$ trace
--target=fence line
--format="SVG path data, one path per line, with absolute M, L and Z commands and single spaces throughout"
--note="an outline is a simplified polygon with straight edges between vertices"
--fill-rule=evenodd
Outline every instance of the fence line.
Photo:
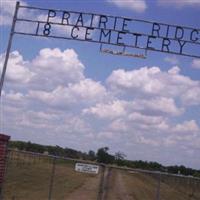
M 9 149 L 7 156 L 7 167 L 6 178 L 9 179 L 12 173 L 15 168 L 22 170 L 24 169 L 26 174 L 31 172 L 31 170 L 37 170 L 33 173 L 40 173 L 36 171 L 39 169 L 41 173 L 45 172 L 46 174 L 45 184 L 45 188 L 43 192 L 46 199 L 50 200 L 55 199 L 54 196 L 58 194 L 57 188 L 56 184 L 60 181 L 62 182 L 63 177 L 59 178 L 59 175 L 60 165 L 68 163 L 68 168 L 64 168 L 64 173 L 69 170 L 71 174 L 75 173 L 74 170 L 74 163 L 78 162 L 97 165 L 101 168 L 99 174 L 95 180 L 98 181 L 97 185 L 96 195 L 95 199 L 100 200 L 104 200 L 108 199 L 108 194 L 111 186 L 110 185 L 112 177 L 116 171 L 120 170 L 121 172 L 125 173 L 130 176 L 138 178 L 140 175 L 144 177 L 149 177 L 153 182 L 151 188 L 153 188 L 153 195 L 152 199 L 157 200 L 162 200 L 162 195 L 163 189 L 165 189 L 163 184 L 168 184 L 171 188 L 171 183 L 175 188 L 180 186 L 186 188 L 177 188 L 186 195 L 192 200 L 199 199 L 200 195 L 197 191 L 200 191 L 200 178 L 188 176 L 166 173 L 168 172 L 153 171 L 133 168 L 123 167 L 112 165 L 107 165 L 102 163 L 98 163 L 94 161 L 90 161 L 79 159 L 70 158 L 51 155 L 47 155 L 40 153 L 30 152 L 18 150 Z M 12 194 L 12 199 L 16 200 L 21 199 L 17 193 Z M 6 193 L 7 186 L 2 189 L 5 190 L 2 194 Z M 82 175 L 79 174 L 75 177 L 77 178 Z M 198 198 L 194 197 L 198 193 Z M 4 185 L 7 185 L 6 179 Z M 69 180 L 68 179 L 69 183 L 74 180 Z M 22 180 L 18 180 L 19 182 Z
M 29 155 L 42 157 L 49 158 L 55 158 L 61 160 L 65 160 L 77 162 L 81 162 L 85 163 L 98 165 L 101 166 L 113 168 L 122 170 L 135 171 L 143 173 L 158 174 L 164 175 L 173 176 L 181 178 L 193 179 L 198 180 L 200 181 L 200 178 L 196 177 L 183 175 L 179 174 L 175 174 L 166 172 L 159 171 L 147 170 L 137 168 L 123 167 L 118 166 L 114 165 L 107 164 L 101 163 L 95 162 L 97 161 L 92 161 L 80 159 L 70 158 L 71 157 L 66 157 L 51 155 L 46 155 L 42 153 L 38 153 L 34 152 L 20 150 L 10 149 L 8 149 L 8 153 L 11 152 L 15 152 L 24 154 Z

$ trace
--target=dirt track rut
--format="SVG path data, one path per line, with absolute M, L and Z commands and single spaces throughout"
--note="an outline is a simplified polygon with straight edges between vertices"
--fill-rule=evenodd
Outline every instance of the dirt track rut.
M 123 177 L 123 173 L 119 170 L 111 170 L 110 173 L 111 173 L 109 177 L 108 183 L 109 187 L 107 189 L 107 194 L 105 195 L 105 199 L 102 200 L 134 200 L 132 196 L 128 194 L 125 183 Z

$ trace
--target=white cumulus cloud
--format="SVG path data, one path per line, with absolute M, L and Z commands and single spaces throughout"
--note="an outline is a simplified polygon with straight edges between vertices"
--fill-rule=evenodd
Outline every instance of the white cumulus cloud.
M 25 140 L 32 140 L 36 142 L 40 141 L 45 143 L 69 145 L 76 148 L 84 148 L 89 145 L 89 148 L 99 148 L 99 145 L 109 145 L 112 149 L 117 147 L 122 148 L 129 148 L 134 146 L 142 151 L 150 147 L 159 149 L 160 147 L 176 151 L 186 146 L 185 153 L 193 145 L 194 141 L 198 141 L 200 132 L 198 111 L 200 103 L 200 81 L 191 79 L 189 76 L 182 74 L 181 67 L 175 66 L 167 70 L 162 70 L 159 66 L 135 68 L 131 70 L 120 69 L 112 71 L 110 75 L 104 80 L 96 81 L 91 78 L 86 76 L 84 64 L 80 60 L 77 53 L 72 49 L 61 50 L 57 48 L 52 49 L 46 48 L 40 50 L 34 58 L 27 60 L 17 51 L 11 52 L 8 68 L 6 75 L 7 78 L 2 97 L 2 105 L 3 118 L 1 118 L 1 124 L 7 132 L 13 133 L 14 137 L 19 136 Z M 195 109 L 194 116 L 191 117 L 191 112 Z M 3 62 L 3 55 L 1 55 L 1 62 Z
M 92 107 L 88 109 L 84 109 L 83 112 L 85 114 L 92 114 L 101 118 L 114 119 L 114 118 L 124 116 L 126 113 L 125 109 L 125 105 L 123 101 L 120 101 L 116 100 L 118 101 L 109 102 L 108 104 L 100 103 L 95 106 Z
M 121 8 L 124 8 L 132 10 L 140 13 L 145 11 L 147 9 L 147 5 L 145 0 L 123 0 L 125 1 L 121 0 L 107 0 L 107 2 L 111 3 Z
M 39 84 L 37 83 L 41 83 L 42 88 L 54 89 L 56 85 L 66 85 L 69 83 L 74 83 L 84 79 L 84 66 L 80 61 L 76 52 L 72 49 L 67 49 L 63 51 L 57 48 L 52 49 L 46 48 L 41 50 L 40 49 L 39 55 L 34 58 L 31 63 L 32 69 L 38 75 L 34 77 L 33 84 L 34 84 L 38 86 Z
M 29 65 L 30 64 L 28 61 L 24 61 L 24 60 L 21 54 L 17 51 L 13 51 L 10 55 L 10 57 L 7 65 L 7 69 L 6 78 L 10 81 L 17 83 L 26 83 L 30 82 L 33 77 L 34 77 L 35 73 L 30 70 Z M 4 60 L 5 58 L 5 54 L 1 54 L 3 55 L 0 55 L 0 74 L 1 74 L 3 67 Z
M 199 90 L 195 89 L 200 87 L 200 82 L 193 80 L 187 76 L 182 75 L 179 67 L 175 66 L 166 72 L 165 71 L 161 71 L 159 67 L 142 67 L 142 68 L 129 71 L 125 71 L 124 69 L 120 69 L 113 71 L 107 79 L 107 83 L 111 89 L 115 94 L 138 97 L 137 96 L 144 98 L 144 97 L 155 96 L 159 97 L 172 98 L 171 102 L 178 97 L 182 102 L 187 103 L 186 99 L 185 94 L 190 94 L 192 89 L 198 93 L 194 95 L 199 97 Z M 198 101 L 195 100 L 196 105 Z M 191 100 L 190 104 L 193 102 Z
M 190 6 L 194 6 L 192 7 L 196 6 L 200 6 L 200 0 L 158 0 L 158 2 L 160 5 L 173 6 L 180 8 Z
M 192 132 L 196 132 L 199 131 L 199 128 L 195 120 L 191 120 L 189 121 L 185 121 L 183 122 L 184 123 L 178 124 L 174 127 L 173 131 L 183 133 L 188 132 L 190 135 Z
M 86 79 L 74 84 L 69 84 L 68 87 L 58 86 L 53 90 L 49 92 L 44 91 L 40 90 L 31 90 L 28 95 L 31 98 L 37 99 L 47 104 L 55 106 L 61 106 L 68 105 L 76 103 L 76 104 L 96 102 L 106 97 L 106 90 L 101 84 L 90 79 Z

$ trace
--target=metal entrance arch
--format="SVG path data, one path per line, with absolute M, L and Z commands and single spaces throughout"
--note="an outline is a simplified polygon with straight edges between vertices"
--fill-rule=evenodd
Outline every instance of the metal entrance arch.
M 147 54 L 147 51 L 152 51 L 185 56 L 196 58 L 200 58 L 200 29 L 198 28 L 187 27 L 178 25 L 172 25 L 164 23 L 159 23 L 145 20 L 133 19 L 123 17 L 81 12 L 52 9 L 24 6 L 17 2 L 16 5 L 7 49 L 0 82 L 0 99 L 1 96 L 6 70 L 14 34 L 44 37 L 91 42 L 100 44 L 100 52 L 116 55 L 129 56 L 139 58 L 146 58 Z M 30 11 L 40 11 L 44 13 L 42 19 L 33 19 L 22 17 L 18 17 L 18 13 L 19 9 L 26 9 Z M 16 23 L 24 23 L 34 27 L 32 32 L 16 30 Z M 130 53 L 125 50 L 128 48 L 132 48 L 142 50 L 142 53 Z M 121 47 L 121 51 L 109 49 L 113 46 Z M 104 48 L 103 45 L 109 45 L 109 48 Z M 85 33 L 82 35 L 79 33 L 81 32 Z M 58 32 L 58 28 L 62 30 Z M 83 19 L 86 18 L 87 22 Z

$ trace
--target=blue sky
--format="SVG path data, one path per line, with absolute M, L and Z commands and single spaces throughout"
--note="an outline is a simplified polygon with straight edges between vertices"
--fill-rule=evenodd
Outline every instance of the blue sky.
M 1 116 L 0 120 L 1 132 L 11 135 L 13 140 L 22 140 L 73 148 L 85 151 L 91 149 L 95 150 L 106 145 L 110 148 L 111 153 L 121 151 L 125 153 L 128 159 L 138 159 L 156 161 L 166 165 L 175 164 L 183 164 L 190 167 L 200 168 L 200 65 L 200 60 L 187 57 L 149 51 L 146 59 L 140 59 L 99 53 L 99 45 L 93 43 L 15 35 L 12 46 L 1 102 Z M 96 13 L 133 18 L 199 28 L 200 24 L 199 18 L 200 6 L 200 0 L 186 1 L 175 0 L 171 1 L 158 0 L 152 1 L 139 0 L 119 1 L 114 0 L 90 1 L 21 1 L 21 4 L 40 7 Z M 0 26 L 0 70 L 2 67 L 15 5 L 14 1 L 1 1 Z M 30 15 L 34 18 L 44 17 L 33 13 L 21 12 L 22 17 Z M 32 28 L 21 24 L 19 30 Z

